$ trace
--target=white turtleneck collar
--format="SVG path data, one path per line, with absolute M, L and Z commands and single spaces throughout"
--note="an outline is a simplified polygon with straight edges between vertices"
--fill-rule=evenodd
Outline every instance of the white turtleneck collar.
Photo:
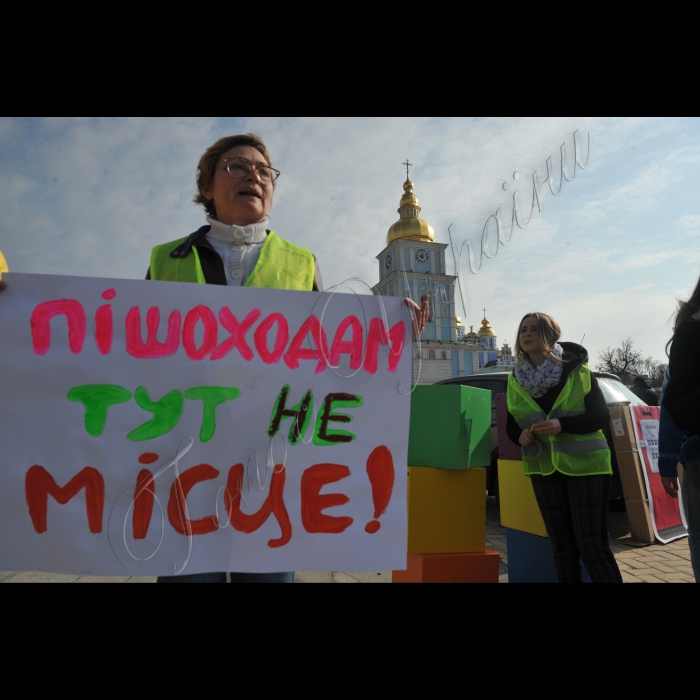
M 226 225 L 208 216 L 207 221 L 211 227 L 211 231 L 207 235 L 209 238 L 226 243 L 249 244 L 257 244 L 264 243 L 267 237 L 269 219 L 265 218 L 262 222 L 242 227 Z

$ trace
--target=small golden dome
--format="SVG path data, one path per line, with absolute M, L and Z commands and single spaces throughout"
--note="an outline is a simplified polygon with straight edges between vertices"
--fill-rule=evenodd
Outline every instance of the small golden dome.
M 462 319 L 458 316 L 456 316 L 456 326 L 458 327 L 462 327 Z
M 478 335 L 480 338 L 485 337 L 495 337 L 496 335 L 495 331 L 489 326 L 489 322 L 485 317 L 482 323 L 482 328 L 479 330 Z
M 398 212 L 401 218 L 389 230 L 387 238 L 387 245 L 398 239 L 404 239 L 430 243 L 434 242 L 435 234 L 431 225 L 419 218 L 421 210 L 418 199 L 414 192 L 414 185 L 409 178 L 404 185 L 404 192 Z
M 2 278 L 2 274 L 10 271 L 9 270 L 9 269 L 5 259 L 2 253 L 2 251 L 0 251 L 0 279 Z

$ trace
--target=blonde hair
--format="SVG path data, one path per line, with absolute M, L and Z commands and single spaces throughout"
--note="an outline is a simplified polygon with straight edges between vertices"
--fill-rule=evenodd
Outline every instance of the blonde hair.
M 555 319 L 546 314 L 538 312 L 525 314 L 518 327 L 514 349 L 516 358 L 519 365 L 522 365 L 523 359 L 529 359 L 529 355 L 522 348 L 520 344 L 520 331 L 525 320 L 532 317 L 536 318 L 538 323 L 538 335 L 545 357 L 561 363 L 562 361 L 552 354 L 552 347 L 558 342 L 561 337 L 561 328 Z
M 272 162 L 266 145 L 257 134 L 246 134 L 222 138 L 207 150 L 200 160 L 197 173 L 197 191 L 193 201 L 205 208 L 208 215 L 216 218 L 215 204 L 202 193 L 211 189 L 215 176 L 217 167 L 223 155 L 236 146 L 249 146 L 257 150 L 264 158 L 271 168 Z

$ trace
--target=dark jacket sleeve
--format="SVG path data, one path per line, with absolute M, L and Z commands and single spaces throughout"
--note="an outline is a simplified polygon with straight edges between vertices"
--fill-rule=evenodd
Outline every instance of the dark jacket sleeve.
M 324 290 L 320 267 L 317 260 L 314 255 L 314 278 L 313 291 L 318 292 L 323 292 Z
M 659 470 L 662 477 L 676 478 L 678 474 L 677 466 L 681 460 L 681 448 L 685 440 L 684 432 L 673 423 L 669 414 L 665 407 L 661 405 L 660 414 L 659 445 Z
M 519 446 L 519 439 L 522 433 L 521 429 L 513 415 L 509 411 L 508 414 L 507 424 L 506 428 L 508 437 L 512 443 Z
M 664 398 L 664 405 L 676 426 L 686 432 L 695 434 L 700 433 L 700 322 L 694 321 L 688 321 L 680 326 L 675 335 L 670 355 L 670 380 Z
M 595 376 L 591 375 L 591 390 L 585 399 L 586 413 L 579 416 L 564 418 L 560 419 L 563 433 L 576 434 L 588 434 L 601 430 L 610 424 L 610 415 L 606 400 Z

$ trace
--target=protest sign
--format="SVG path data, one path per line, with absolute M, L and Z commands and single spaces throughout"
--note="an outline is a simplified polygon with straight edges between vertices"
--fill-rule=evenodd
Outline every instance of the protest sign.
M 656 538 L 664 544 L 688 536 L 687 525 L 682 507 L 682 496 L 679 490 L 679 498 L 672 498 L 664 489 L 658 464 L 659 454 L 660 407 L 656 406 L 631 406 L 637 445 L 641 456 L 642 469 L 647 489 L 652 524 Z
M 27 570 L 88 575 L 164 575 L 230 571 L 260 573 L 298 570 L 349 571 L 403 569 L 406 563 L 406 473 L 411 382 L 410 316 L 401 299 L 345 294 L 322 294 L 184 284 L 11 274 L 0 301 L 0 570 Z

